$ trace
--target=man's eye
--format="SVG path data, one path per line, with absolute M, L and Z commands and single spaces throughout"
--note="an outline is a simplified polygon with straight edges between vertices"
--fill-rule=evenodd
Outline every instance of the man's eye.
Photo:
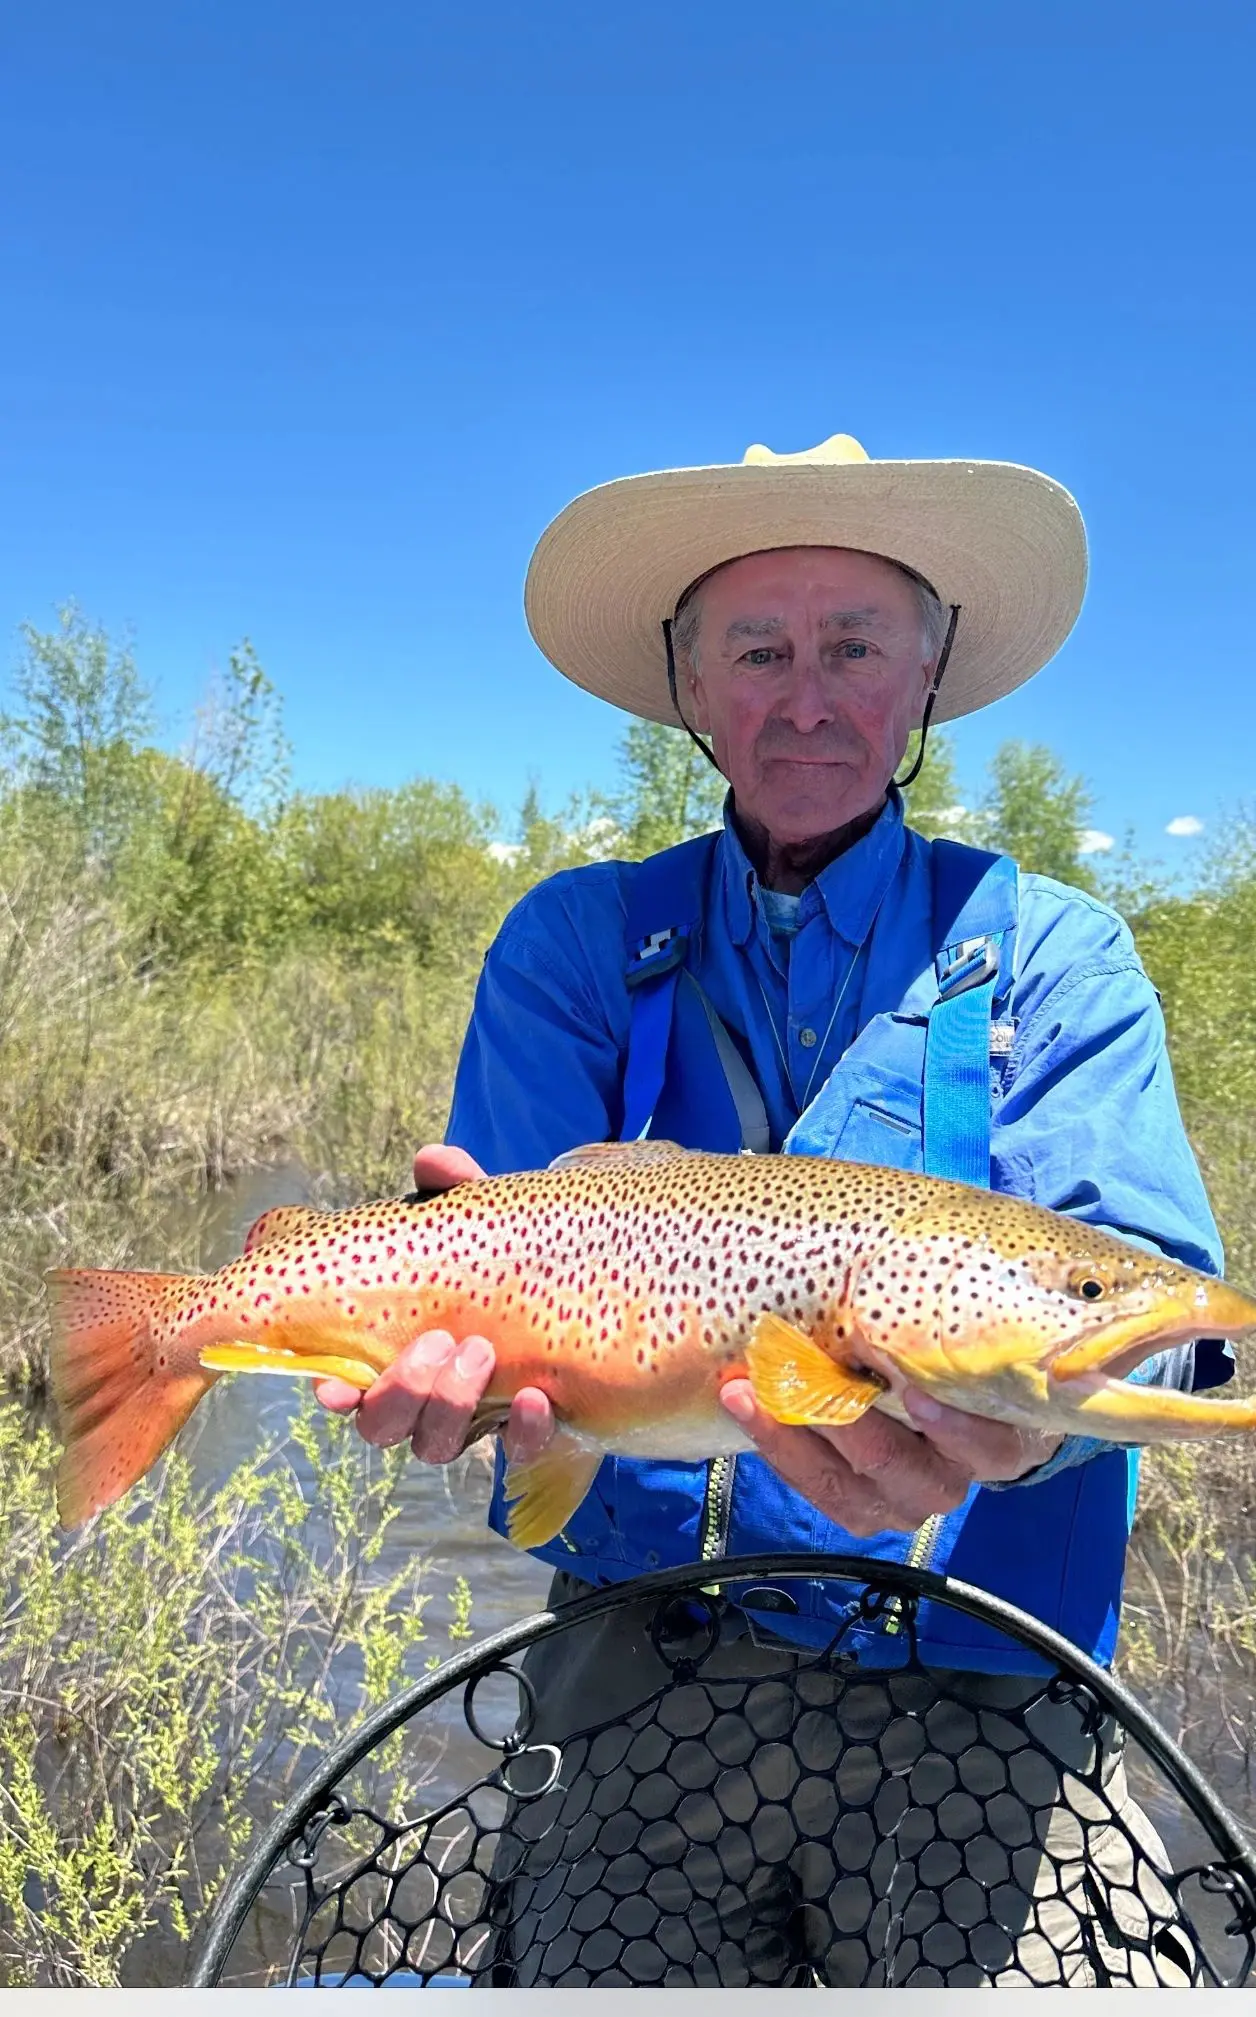
M 744 663 L 756 669 L 765 667 L 772 664 L 777 654 L 770 647 L 758 647 L 750 650 L 744 656 Z
M 862 659 L 868 655 L 869 647 L 866 643 L 855 640 L 847 640 L 840 648 L 841 654 L 847 658 Z

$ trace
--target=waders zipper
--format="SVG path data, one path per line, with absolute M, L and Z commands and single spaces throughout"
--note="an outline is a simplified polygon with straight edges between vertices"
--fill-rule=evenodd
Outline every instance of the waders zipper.
M 914 1535 L 904 1560 L 904 1566 L 915 1569 L 926 1568 L 936 1546 L 945 1515 L 936 1515 L 930 1517 Z M 900 1628 L 901 1612 L 901 1601 L 896 1598 L 886 1610 L 884 1628 L 886 1634 L 897 1634 Z
M 720 1558 L 726 1552 L 736 1457 L 731 1455 L 714 1458 L 709 1464 L 700 1531 L 700 1559 L 705 1562 Z M 713 1594 L 718 1586 L 703 1586 L 705 1594 Z

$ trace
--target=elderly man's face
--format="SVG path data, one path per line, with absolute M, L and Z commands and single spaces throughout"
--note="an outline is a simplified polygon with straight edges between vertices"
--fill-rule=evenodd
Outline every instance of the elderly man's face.
M 688 670 L 694 725 L 710 733 L 716 755 L 733 788 L 739 814 L 763 829 L 776 847 L 805 847 L 879 807 L 904 753 L 910 731 L 920 723 L 934 661 L 926 650 L 920 605 L 909 579 L 888 561 L 845 549 L 800 548 L 749 555 L 721 567 L 701 586 L 697 640 Z

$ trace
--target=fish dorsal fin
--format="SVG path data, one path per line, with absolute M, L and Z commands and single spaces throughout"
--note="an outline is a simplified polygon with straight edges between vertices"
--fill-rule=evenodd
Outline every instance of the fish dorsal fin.
M 585 1145 L 565 1152 L 554 1159 L 548 1167 L 553 1170 L 598 1165 L 605 1167 L 629 1166 L 690 1157 L 695 1153 L 671 1141 L 647 1139 L 629 1142 L 604 1142 Z

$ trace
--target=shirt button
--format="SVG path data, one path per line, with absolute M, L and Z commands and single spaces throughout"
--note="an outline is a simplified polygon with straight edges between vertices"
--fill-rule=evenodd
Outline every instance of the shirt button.
M 816 1031 L 812 1027 L 808 1026 L 802 1029 L 799 1034 L 799 1040 L 802 1046 L 809 1049 L 815 1046 L 817 1039 Z

